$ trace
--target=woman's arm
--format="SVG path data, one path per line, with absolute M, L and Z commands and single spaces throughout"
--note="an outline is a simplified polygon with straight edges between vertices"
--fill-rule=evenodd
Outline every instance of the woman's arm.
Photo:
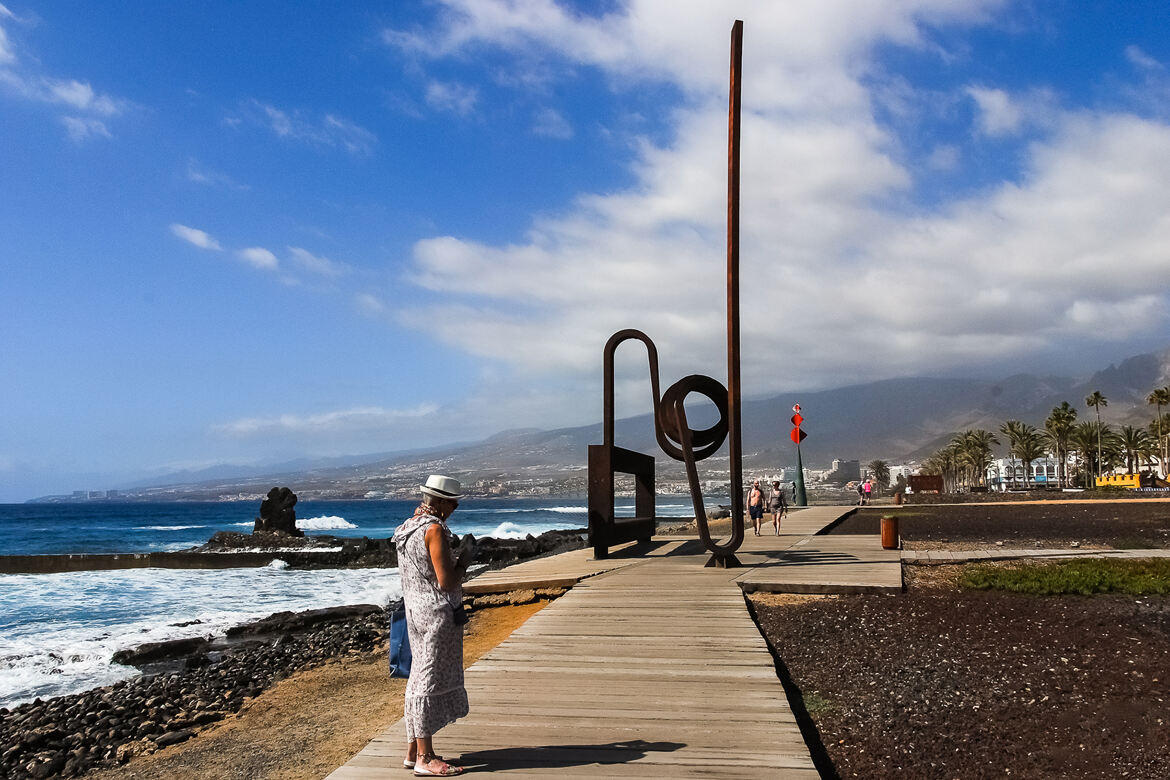
M 455 566 L 449 543 L 441 525 L 432 522 L 428 527 L 425 533 L 425 540 L 440 589 L 447 592 L 453 592 L 460 586 L 462 579 L 462 570 Z

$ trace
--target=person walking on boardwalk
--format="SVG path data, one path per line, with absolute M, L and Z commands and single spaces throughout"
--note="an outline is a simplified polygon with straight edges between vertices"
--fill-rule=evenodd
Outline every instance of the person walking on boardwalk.
M 779 481 L 774 481 L 772 485 L 772 490 L 769 501 L 772 520 L 776 535 L 779 535 L 782 516 L 786 514 L 788 510 L 788 506 L 786 496 L 786 490 Z
M 764 495 L 761 489 L 759 480 L 755 480 L 748 496 L 748 505 L 749 515 L 752 519 L 755 536 L 761 536 L 761 525 L 764 509 Z
M 434 752 L 433 736 L 441 728 L 468 714 L 469 707 L 463 672 L 463 625 L 466 619 L 462 604 L 462 577 L 468 561 L 456 559 L 446 521 L 457 508 L 461 486 L 456 479 L 440 475 L 431 475 L 422 487 L 423 499 L 413 516 L 397 528 L 393 536 L 397 551 L 409 639 L 413 657 L 405 694 L 404 719 L 409 742 L 403 767 L 414 770 L 416 776 L 450 776 L 463 773 L 463 769 L 444 760 Z
M 868 505 L 870 504 L 873 491 L 873 483 L 871 478 L 867 477 L 863 485 L 863 504 Z

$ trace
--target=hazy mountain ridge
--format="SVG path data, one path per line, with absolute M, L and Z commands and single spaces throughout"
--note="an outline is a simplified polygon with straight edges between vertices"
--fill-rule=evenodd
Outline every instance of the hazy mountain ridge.
M 789 438 L 792 403 L 800 402 L 808 436 L 802 445 L 804 464 L 811 467 L 827 467 L 833 458 L 905 460 L 923 458 L 947 442 L 954 433 L 974 426 L 996 431 L 1006 419 L 1015 418 L 1040 426 L 1053 407 L 1066 400 L 1077 409 L 1082 419 L 1091 419 L 1092 411 L 1083 405 L 1085 396 L 1098 389 L 1110 400 L 1101 417 L 1108 422 L 1145 425 L 1154 415 L 1145 398 L 1154 387 L 1165 385 L 1170 374 L 1169 350 L 1135 356 L 1098 371 L 1082 382 L 1066 377 L 1017 374 L 998 381 L 925 378 L 898 378 L 814 392 L 794 393 L 743 402 L 743 440 L 746 466 L 753 468 L 773 468 L 795 464 L 795 450 Z M 293 461 L 265 468 L 214 467 L 214 474 L 188 482 L 248 485 L 354 482 L 376 475 L 446 471 L 480 479 L 511 480 L 584 469 L 588 445 L 602 442 L 601 422 L 590 425 L 550 430 L 520 428 L 504 431 L 478 442 L 404 452 Z M 615 435 L 618 445 L 655 455 L 662 469 L 673 462 L 658 449 L 651 414 L 616 420 Z M 150 485 L 175 485 L 182 481 L 177 474 L 148 481 Z

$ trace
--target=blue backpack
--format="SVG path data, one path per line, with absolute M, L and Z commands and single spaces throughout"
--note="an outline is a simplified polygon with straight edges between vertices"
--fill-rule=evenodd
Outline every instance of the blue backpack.
M 391 678 L 408 678 L 410 674 L 412 656 L 407 627 L 405 607 L 401 605 L 390 614 L 389 663 L 389 669 Z

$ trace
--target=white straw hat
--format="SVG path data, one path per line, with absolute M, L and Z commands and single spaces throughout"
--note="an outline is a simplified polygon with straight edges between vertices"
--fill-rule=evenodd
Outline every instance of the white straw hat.
M 457 500 L 462 498 L 460 482 L 453 478 L 441 475 L 430 475 L 425 484 L 421 486 L 421 491 L 425 494 L 435 497 L 453 500 Z

